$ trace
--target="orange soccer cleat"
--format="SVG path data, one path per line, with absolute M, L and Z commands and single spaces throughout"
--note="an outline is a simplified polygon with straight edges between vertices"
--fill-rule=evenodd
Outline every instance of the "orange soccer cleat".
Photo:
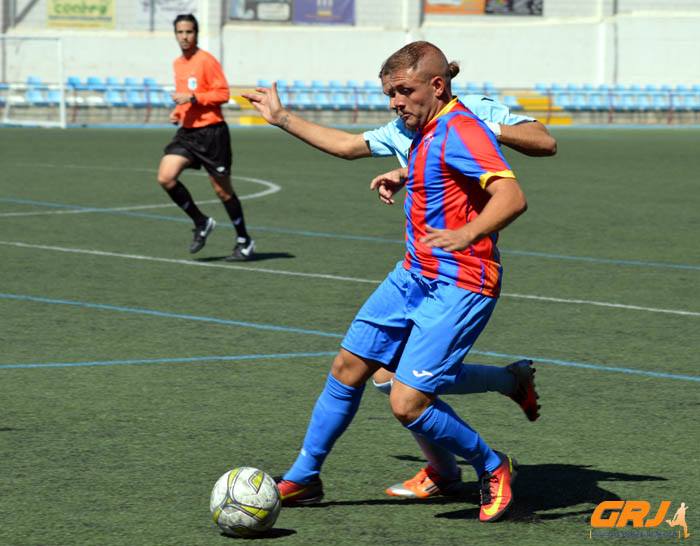
M 479 516 L 480 521 L 485 522 L 492 522 L 500 519 L 513 502 L 513 496 L 511 486 L 516 474 L 517 463 L 513 458 L 499 452 L 498 454 L 502 462 L 497 469 L 492 472 L 486 472 L 480 477 L 481 495 L 481 506 Z

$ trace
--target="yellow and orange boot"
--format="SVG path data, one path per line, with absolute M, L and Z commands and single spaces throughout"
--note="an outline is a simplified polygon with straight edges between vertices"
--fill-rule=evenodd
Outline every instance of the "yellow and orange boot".
M 513 502 L 512 483 L 516 477 L 517 462 L 509 456 L 497 452 L 502 462 L 493 472 L 485 472 L 480 478 L 481 497 L 479 518 L 481 522 L 494 522 L 501 518 Z

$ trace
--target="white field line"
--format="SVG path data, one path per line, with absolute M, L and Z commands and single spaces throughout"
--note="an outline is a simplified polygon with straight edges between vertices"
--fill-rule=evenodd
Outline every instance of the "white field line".
M 50 215 L 73 214 L 77 214 L 130 211 L 169 208 L 173 207 L 173 203 L 162 203 L 153 205 L 142 205 L 104 208 L 94 207 L 67 208 L 59 210 L 22 212 L 14 212 L 0 213 L 0 217 L 20 217 Z M 266 189 L 250 194 L 239 195 L 239 199 L 244 200 L 248 200 L 262 197 L 281 191 L 281 186 L 270 181 L 251 177 L 232 175 L 233 179 L 246 181 L 256 183 L 265 186 Z M 60 167 L 105 170 L 113 171 L 122 169 L 106 167 L 90 167 L 74 165 L 61 165 Z M 151 172 L 156 173 L 157 169 L 141 169 L 133 168 L 124 170 Z M 218 199 L 198 201 L 199 204 L 204 204 L 219 203 Z M 44 167 L 59 167 L 55 165 L 45 164 Z M 203 173 L 192 173 L 199 176 L 208 176 Z
M 167 258 L 84 249 L 32 244 L 15 241 L 0 241 L 0 245 L 22 248 L 88 255 L 120 258 L 124 259 L 176 264 L 189 266 L 228 269 L 287 276 L 321 279 L 337 281 L 379 285 L 380 280 L 314 273 L 308 273 L 229 264 L 222 264 L 189 260 Z M 657 308 L 580 299 L 568 299 L 526 294 L 502 293 L 501 297 L 576 305 L 586 305 L 627 310 L 685 316 L 700 317 L 700 312 L 672 309 Z

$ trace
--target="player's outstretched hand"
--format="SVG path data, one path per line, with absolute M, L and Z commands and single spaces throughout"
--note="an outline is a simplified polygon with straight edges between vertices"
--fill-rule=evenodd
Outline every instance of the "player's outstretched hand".
M 443 229 L 437 229 L 430 226 L 426 226 L 427 235 L 422 238 L 421 242 L 431 247 L 436 247 L 441 248 L 449 252 L 464 250 L 473 242 L 472 237 L 462 229 L 455 230 Z
M 370 190 L 377 191 L 379 199 L 384 203 L 388 205 L 394 204 L 393 196 L 402 188 L 405 183 L 407 171 L 405 168 L 399 168 L 380 175 L 374 178 L 370 184 Z
M 247 99 L 261 114 L 264 119 L 269 123 L 278 126 L 280 125 L 286 111 L 284 107 L 281 103 L 277 89 L 277 83 L 273 82 L 271 88 L 257 87 L 253 93 L 243 93 L 241 96 Z

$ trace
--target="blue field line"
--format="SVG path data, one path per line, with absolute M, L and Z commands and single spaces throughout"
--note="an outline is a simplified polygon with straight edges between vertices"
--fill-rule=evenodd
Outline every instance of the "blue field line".
M 328 338 L 343 339 L 343 334 L 282 326 L 238 321 L 193 315 L 167 312 L 138 308 L 65 300 L 23 295 L 0 293 L 0 299 L 43 303 L 113 311 L 166 318 L 181 319 L 243 327 L 263 330 L 319 336 Z M 486 351 L 472 350 L 470 354 L 513 360 L 528 359 L 543 363 L 566 367 L 586 369 L 666 379 L 700 382 L 700 376 L 657 372 L 624 367 L 617 367 L 581 362 L 562 360 L 536 356 L 511 354 Z M 61 363 L 48 364 L 44 365 L 36 364 L 14 364 L 0 365 L 0 369 L 24 367 L 62 367 Z M 99 364 L 85 363 L 81 365 L 111 365 L 107 362 Z M 214 359 L 218 357 L 200 357 L 204 359 Z M 130 361 L 113 361 L 122 364 Z M 74 367 L 81 363 L 69 364 Z M 318 352 L 319 356 L 326 354 Z M 308 353 L 314 355 L 317 353 Z
M 327 357 L 336 355 L 337 351 L 320 352 L 281 353 L 220 356 L 187 357 L 175 358 L 139 359 L 99 361 L 75 362 L 34 363 L 22 364 L 0 364 L 0 369 L 21 369 L 44 368 L 63 368 L 105 366 L 139 365 L 192 363 L 207 362 L 231 362 L 255 360 L 265 360 L 299 358 Z
M 700 265 L 690 264 L 679 264 L 639 260 L 613 259 L 582 256 L 575 256 L 532 251 L 500 249 L 501 254 L 505 255 L 533 257 L 556 260 L 616 265 L 700 271 Z M 147 213 L 115 210 L 109 208 L 89 207 L 15 198 L 0 198 L 0 202 L 34 205 L 67 210 L 73 209 L 89 212 L 101 212 L 134 217 L 189 224 L 192 221 L 184 217 L 176 217 Z M 250 229 L 258 231 L 291 235 L 342 240 L 352 240 L 387 244 L 397 244 L 404 245 L 405 241 L 400 239 L 321 232 L 251 225 Z M 230 229 L 234 228 L 226 221 L 223 226 Z

